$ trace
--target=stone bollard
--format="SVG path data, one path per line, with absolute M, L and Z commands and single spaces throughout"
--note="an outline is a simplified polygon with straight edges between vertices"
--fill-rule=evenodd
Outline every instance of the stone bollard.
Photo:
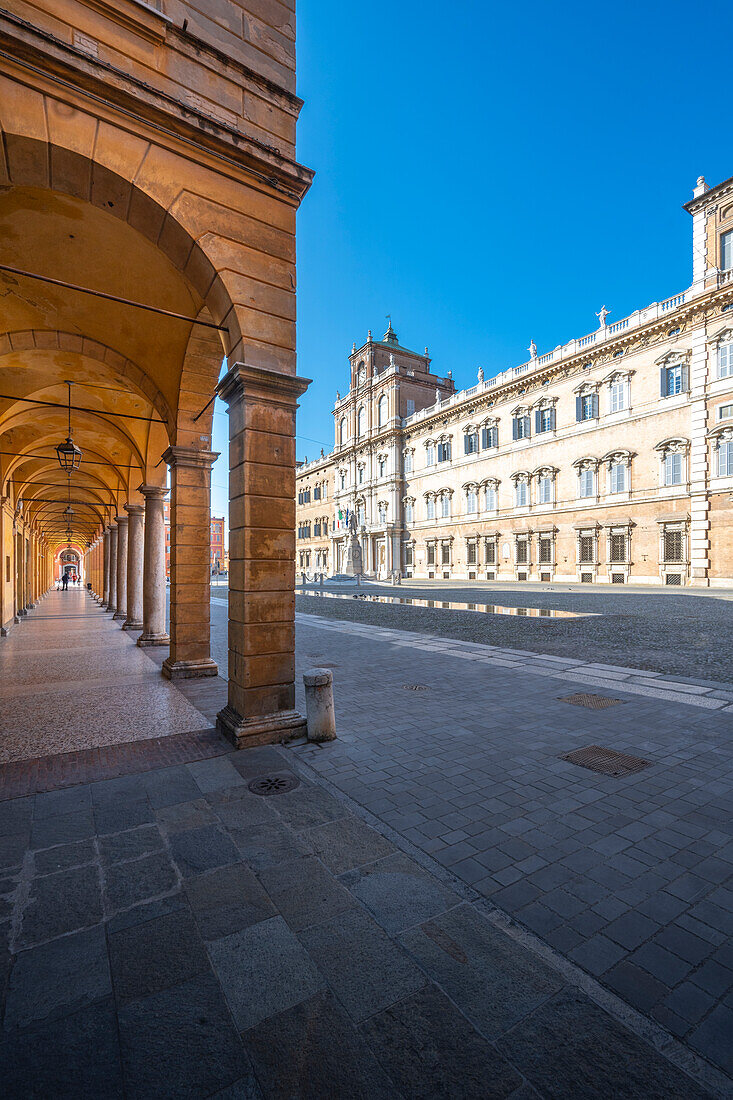
M 324 581 L 325 575 L 322 571 L 320 574 L 320 581 L 319 579 L 320 588 L 323 589 L 324 585 Z
M 304 673 L 303 679 L 305 688 L 308 741 L 319 743 L 336 739 L 335 716 L 333 697 L 333 674 L 329 668 L 313 668 Z
M 357 573 L 355 576 L 357 589 L 361 587 L 361 575 Z

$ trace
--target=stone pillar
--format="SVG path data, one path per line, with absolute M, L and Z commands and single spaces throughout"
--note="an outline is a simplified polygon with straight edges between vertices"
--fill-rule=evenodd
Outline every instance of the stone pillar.
M 236 363 L 218 386 L 218 393 L 229 405 L 230 466 L 229 489 L 229 526 L 230 530 L 228 704 L 217 716 L 217 726 L 237 747 L 272 742 L 305 734 L 305 718 L 295 710 L 294 660 L 295 502 L 295 416 L 297 400 L 309 384 L 306 380 Z
M 143 589 L 143 632 L 137 642 L 140 647 L 169 645 L 170 639 L 165 627 L 166 582 L 165 559 L 165 532 L 164 499 L 168 491 L 165 487 L 141 485 L 138 490 L 145 499 Z
M 103 573 L 102 600 L 101 607 L 108 608 L 110 601 L 110 576 L 111 544 L 111 528 L 106 526 L 103 535 Z
M 116 520 L 118 530 L 117 537 L 116 584 L 116 608 L 113 616 L 113 620 L 120 620 L 124 621 L 127 617 L 127 573 L 128 539 L 128 516 L 117 515 Z
M 117 603 L 117 570 L 118 530 L 117 525 L 113 523 L 109 528 L 110 537 L 109 548 L 109 597 L 106 608 L 107 612 L 115 612 Z
M 32 563 L 31 540 L 29 535 L 24 541 L 25 562 L 24 571 L 24 608 L 28 610 L 34 607 L 31 596 L 32 572 Z
M 210 470 L 219 454 L 187 447 L 171 446 L 162 456 L 170 467 L 171 495 L 170 619 L 170 652 L 162 667 L 163 674 L 171 679 L 216 676 L 219 670 L 210 655 Z
M 127 617 L 122 627 L 126 630 L 142 631 L 143 627 L 143 542 L 144 509 L 143 505 L 125 504 L 125 510 L 129 516 L 128 529 L 127 577 Z

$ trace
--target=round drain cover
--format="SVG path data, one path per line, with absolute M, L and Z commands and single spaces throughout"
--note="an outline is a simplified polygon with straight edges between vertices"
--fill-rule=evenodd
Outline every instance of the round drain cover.
M 267 796 L 293 791 L 299 784 L 299 780 L 293 773 L 277 773 L 258 777 L 249 782 L 248 789 L 256 795 Z

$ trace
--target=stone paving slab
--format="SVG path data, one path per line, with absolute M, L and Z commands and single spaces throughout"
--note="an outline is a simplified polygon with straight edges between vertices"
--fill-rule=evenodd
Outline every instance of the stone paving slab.
M 276 1100 L 338 1096 L 376 1098 L 604 1096 L 697 1098 L 724 1095 L 724 1080 L 701 1059 L 623 1022 L 587 997 L 566 973 L 490 921 L 478 896 L 433 863 L 416 864 L 390 836 L 372 828 L 344 797 L 336 797 L 288 750 L 265 748 L 226 755 L 213 762 L 160 769 L 0 803 L 0 826 L 19 841 L 4 879 L 0 995 L 0 1061 L 3 1066 L 3 1096 L 125 1097 L 180 1096 Z M 289 771 L 296 764 L 300 784 L 290 794 L 258 799 L 241 781 L 251 775 Z M 68 842 L 55 822 L 91 813 L 92 836 Z M 253 840 L 240 822 L 260 817 L 258 805 L 268 811 Z M 599 1059 L 599 1051 L 614 1049 L 621 1057 Z

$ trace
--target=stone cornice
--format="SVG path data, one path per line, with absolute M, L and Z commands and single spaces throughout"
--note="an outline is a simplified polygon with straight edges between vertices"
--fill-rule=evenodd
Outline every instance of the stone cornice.
M 250 172 L 274 189 L 282 191 L 300 201 L 309 188 L 314 172 L 253 136 L 249 136 L 100 59 L 84 52 L 23 20 L 5 9 L 0 9 L 0 56 L 56 84 L 64 85 L 85 98 L 93 97 L 113 109 L 117 109 L 169 136 L 175 137 L 230 163 L 240 171 Z M 284 97 L 295 113 L 301 101 L 292 104 L 289 93 L 235 62 L 195 39 L 194 51 L 203 52 L 238 69 L 240 77 L 244 75 L 274 95 Z M 184 39 L 194 37 L 177 32 Z
M 481 394 L 470 394 L 459 404 L 438 410 L 406 429 L 406 438 L 425 431 L 434 432 L 438 424 L 443 426 L 462 420 L 470 407 L 476 414 L 500 402 L 527 396 L 539 387 L 581 373 L 587 363 L 590 369 L 613 360 L 620 349 L 626 354 L 642 350 L 667 340 L 670 327 L 680 327 L 680 336 L 688 329 L 717 315 L 722 307 L 733 302 L 733 284 L 721 289 L 716 289 L 693 299 L 644 326 L 626 332 L 591 351 L 584 349 L 571 357 L 549 364 L 531 376 L 523 375 L 494 389 L 489 389 Z M 620 359 L 618 370 L 626 370 Z M 523 404 L 533 404 L 529 399 Z

